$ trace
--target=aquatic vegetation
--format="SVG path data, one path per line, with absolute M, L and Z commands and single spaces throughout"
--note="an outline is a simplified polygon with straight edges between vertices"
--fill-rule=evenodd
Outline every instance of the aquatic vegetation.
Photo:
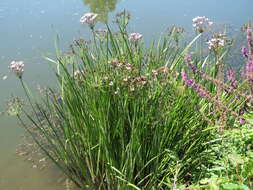
M 84 24 L 88 24 L 91 29 L 93 29 L 95 24 L 96 19 L 98 15 L 99 14 L 91 13 L 87 13 L 83 15 L 80 20 L 80 23 Z
M 11 97 L 6 103 L 6 108 L 4 112 L 0 114 L 6 114 L 11 116 L 15 116 L 19 115 L 22 111 L 22 106 L 24 106 L 24 101 L 19 97 Z
M 65 175 L 81 189 L 116 189 L 185 189 L 193 187 L 200 188 L 199 183 L 203 178 L 210 178 L 213 174 L 218 176 L 219 172 L 209 171 L 217 166 L 216 160 L 223 164 L 226 154 L 232 155 L 233 147 L 240 147 L 241 152 L 236 154 L 246 155 L 240 143 L 233 144 L 229 138 L 230 131 L 246 125 L 251 131 L 252 93 L 249 87 L 251 83 L 252 60 L 248 59 L 245 68 L 246 80 L 236 78 L 236 71 L 231 69 L 227 73 L 227 81 L 223 72 L 223 58 L 228 44 L 225 35 L 216 34 L 208 43 L 211 55 L 204 60 L 198 58 L 199 52 L 195 52 L 195 60 L 189 52 L 201 35 L 200 34 L 185 47 L 180 47 L 178 43 L 172 43 L 175 39 L 174 32 L 162 36 L 158 44 L 152 43 L 150 47 L 145 47 L 141 40 L 143 35 L 139 33 L 128 33 L 126 26 L 129 22 L 118 22 L 119 33 L 115 34 L 108 25 L 106 30 L 95 31 L 95 21 L 98 14 L 88 13 L 81 18 L 81 22 L 89 25 L 91 29 L 92 42 L 87 43 L 85 39 L 76 40 L 70 47 L 71 55 L 60 54 L 53 63 L 57 64 L 57 75 L 59 90 L 47 89 L 45 94 L 39 102 L 33 99 L 23 80 L 24 65 L 13 66 L 13 72 L 21 71 L 18 76 L 24 89 L 31 107 L 22 107 L 23 115 L 17 114 L 19 119 L 38 145 L 53 162 L 62 170 Z M 193 19 L 195 30 L 202 34 L 211 23 L 206 17 L 198 17 Z M 231 169 L 228 178 L 234 180 L 233 172 L 238 170 Z M 242 163 L 250 169 L 251 159 Z M 227 145 L 228 152 L 224 151 L 220 156 L 217 148 L 224 150 Z M 247 39 L 250 50 L 251 43 L 249 39 L 251 34 L 248 30 Z M 249 178 L 242 181 L 242 185 L 249 185 Z M 242 167 L 243 176 L 251 174 Z M 126 13 L 121 14 L 119 19 L 126 19 Z M 223 178 L 226 173 L 224 168 L 221 172 Z M 220 183 L 219 186 L 226 186 L 226 183 Z
M 22 61 L 12 61 L 10 65 L 10 68 L 15 75 L 19 78 L 23 78 L 22 77 L 24 70 L 24 62 Z
M 170 27 L 167 29 L 169 35 L 173 38 L 177 45 L 179 44 L 179 40 L 181 39 L 182 35 L 184 32 L 185 31 L 184 28 L 179 26 L 174 25 Z
M 209 50 L 212 50 L 216 52 L 221 48 L 225 46 L 226 38 L 223 34 L 216 34 L 214 37 L 207 42 Z
M 130 34 L 129 35 L 129 40 L 134 43 L 136 43 L 134 44 L 138 43 L 138 41 L 144 36 L 142 34 L 138 33 L 132 33 Z
M 194 18 L 193 19 L 193 26 L 196 30 L 197 31 L 200 33 L 203 33 L 207 28 L 207 27 L 212 25 L 214 23 L 210 21 L 209 20 L 209 19 L 204 16 L 198 16 Z

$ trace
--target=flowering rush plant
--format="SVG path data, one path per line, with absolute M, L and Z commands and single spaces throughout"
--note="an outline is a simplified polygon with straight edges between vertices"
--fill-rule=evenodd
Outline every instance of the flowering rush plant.
M 211 39 L 207 42 L 209 50 L 216 52 L 217 52 L 222 48 L 225 46 L 227 39 L 225 35 L 223 34 L 215 34 L 212 39 Z
M 209 19 L 204 16 L 198 16 L 194 18 L 193 19 L 193 26 L 199 33 L 203 33 L 208 27 L 209 26 L 210 26 L 214 23 L 210 21 L 209 20 Z
M 98 14 L 92 13 L 87 13 L 83 15 L 80 20 L 80 23 L 84 24 L 88 24 L 91 29 L 93 30 L 95 25 L 96 19 L 98 16 Z
M 132 33 L 130 34 L 129 35 L 129 40 L 134 43 L 138 43 L 138 41 L 142 39 L 143 35 L 139 33 Z
M 24 69 L 24 62 L 22 61 L 12 61 L 9 67 L 11 70 L 17 77 L 21 79 L 23 75 Z

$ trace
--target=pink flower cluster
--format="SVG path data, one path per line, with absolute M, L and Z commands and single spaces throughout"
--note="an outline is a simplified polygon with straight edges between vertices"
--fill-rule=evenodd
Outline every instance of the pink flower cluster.
M 85 14 L 81 17 L 80 22 L 83 24 L 88 24 L 92 30 L 94 27 L 95 22 L 98 15 L 99 14 L 91 13 L 87 13 Z
M 211 39 L 207 42 L 209 50 L 217 51 L 221 48 L 225 46 L 226 38 L 225 36 L 221 34 L 218 34 L 216 35 Z
M 22 77 L 24 70 L 24 62 L 22 61 L 12 61 L 10 65 L 10 70 L 11 68 L 12 72 L 14 72 L 18 78 L 22 78 Z
M 237 87 L 236 75 L 236 71 L 233 69 L 229 69 L 227 72 L 227 78 L 229 82 L 233 88 L 237 88 L 238 86 Z
M 129 34 L 129 40 L 132 42 L 136 43 L 144 36 L 142 34 L 138 33 L 133 33 Z
M 204 16 L 198 16 L 194 18 L 193 19 L 193 26 L 199 33 L 203 33 L 207 27 L 212 25 L 214 23 L 210 21 L 209 20 L 209 19 Z

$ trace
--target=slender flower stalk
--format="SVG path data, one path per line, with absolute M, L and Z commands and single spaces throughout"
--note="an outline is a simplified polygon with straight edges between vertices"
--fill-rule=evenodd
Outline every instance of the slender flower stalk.
M 229 92 L 233 93 L 241 97 L 242 97 L 251 102 L 253 102 L 253 96 L 247 94 L 241 91 L 236 90 L 235 86 L 229 85 L 215 78 L 213 78 L 207 75 L 201 70 L 197 69 L 197 67 L 192 64 L 192 61 L 189 54 L 186 54 L 185 57 L 185 62 L 190 69 L 195 73 L 199 74 L 202 78 L 213 83 L 218 86 L 219 86 L 226 91 Z M 237 81 L 236 81 L 233 79 L 236 85 L 236 87 L 238 86 Z M 234 75 L 233 77 L 235 77 L 235 72 Z
M 249 59 L 252 60 L 253 60 L 253 28 L 248 28 L 247 31 L 247 38 L 249 50 Z
M 199 84 L 192 79 L 188 78 L 188 74 L 185 72 L 181 72 L 182 80 L 183 80 L 185 84 L 194 90 L 199 94 L 199 96 L 208 100 L 215 105 L 215 106 L 220 109 L 217 109 L 218 113 L 220 113 L 220 117 L 219 121 L 218 121 L 221 126 L 224 126 L 227 119 L 227 114 L 229 113 L 233 116 L 238 119 L 238 120 L 241 124 L 245 124 L 246 122 L 246 121 L 243 116 L 242 116 L 238 113 L 237 113 L 224 104 L 222 102 L 219 98 L 218 99 L 216 94 L 216 96 L 212 95 L 209 91 L 205 89 L 205 87 L 200 84 Z
M 236 80 L 236 73 L 234 69 L 229 69 L 227 72 L 227 78 L 229 82 L 233 88 L 237 88 L 238 86 Z
M 188 78 L 188 74 L 186 72 L 182 72 L 182 79 L 186 85 L 187 85 L 191 88 L 195 90 L 201 97 L 206 97 L 208 95 L 207 91 L 198 84 L 192 79 L 190 79 Z

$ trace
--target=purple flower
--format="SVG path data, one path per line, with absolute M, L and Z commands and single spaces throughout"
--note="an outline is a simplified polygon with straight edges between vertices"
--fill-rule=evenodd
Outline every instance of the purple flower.
M 227 76 L 228 80 L 233 88 L 237 88 L 236 77 L 236 73 L 234 69 L 229 69 L 227 72 Z
M 185 84 L 192 88 L 195 86 L 195 82 L 191 79 L 188 78 L 188 74 L 186 72 L 182 72 L 181 77 L 182 75 L 182 80 L 183 80 Z
M 246 78 L 249 82 L 253 82 L 253 61 L 248 61 L 246 65 L 244 74 Z
M 196 92 L 202 97 L 206 97 L 207 95 L 206 91 L 200 87 L 198 85 L 195 89 Z
M 240 124 L 245 124 L 246 122 L 246 120 L 244 118 L 240 117 L 239 120 Z
M 242 54 L 244 57 L 248 58 L 248 56 L 247 49 L 244 45 L 241 50 Z
M 252 34 L 253 32 L 253 28 L 248 28 L 247 31 L 247 37 L 248 45 L 250 50 L 250 54 L 252 57 L 253 53 L 253 38 Z
M 197 67 L 192 64 L 191 54 L 190 53 L 186 53 L 184 56 L 184 60 L 185 62 L 193 72 L 198 73 L 202 75 L 203 73 L 203 71 L 199 70 Z
M 184 59 L 185 63 L 189 64 L 190 63 L 192 62 L 191 54 L 190 53 L 186 53 L 184 56 Z

